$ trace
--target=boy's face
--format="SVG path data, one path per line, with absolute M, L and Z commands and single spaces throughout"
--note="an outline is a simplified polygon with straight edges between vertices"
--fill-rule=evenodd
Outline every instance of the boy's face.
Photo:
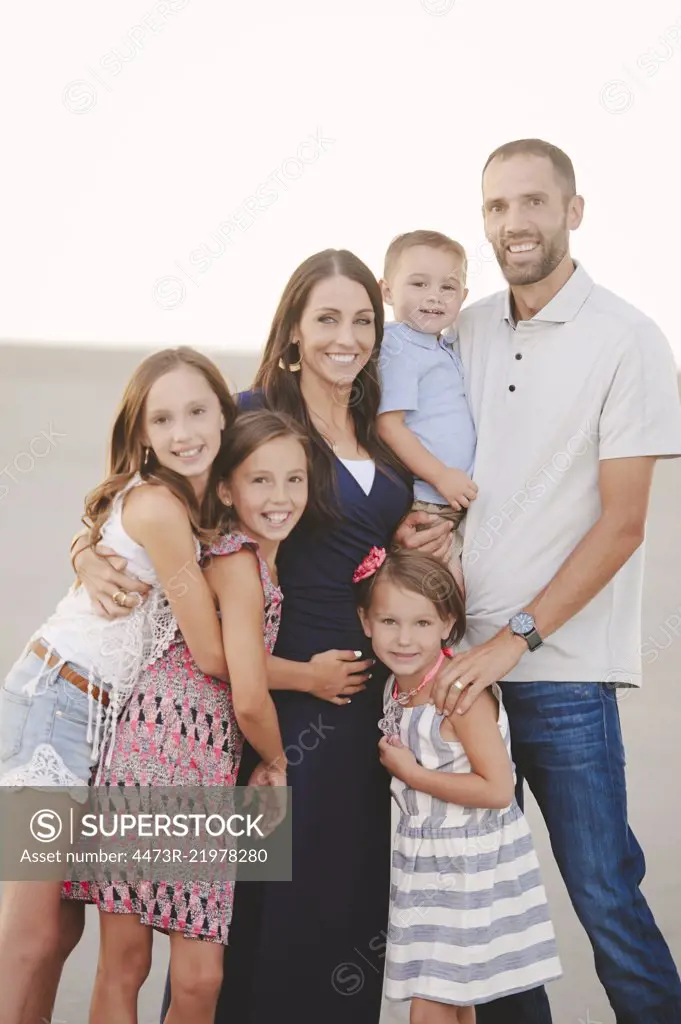
M 453 324 L 468 293 L 465 287 L 462 262 L 457 255 L 446 250 L 420 245 L 411 247 L 402 254 L 393 270 L 390 280 L 381 282 L 385 302 L 393 308 L 395 321 L 404 323 L 421 332 L 437 335 Z

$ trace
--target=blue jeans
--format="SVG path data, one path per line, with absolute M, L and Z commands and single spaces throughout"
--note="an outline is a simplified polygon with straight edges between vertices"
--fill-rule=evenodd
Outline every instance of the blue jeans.
M 612 688 L 596 683 L 502 683 L 503 696 L 510 723 L 513 754 L 518 777 L 518 797 L 521 807 L 523 778 L 527 781 L 546 821 L 554 855 L 575 910 L 592 944 L 597 974 L 604 987 L 619 1024 L 676 1024 L 681 1021 L 681 983 L 669 950 L 639 887 L 645 872 L 644 855 L 628 824 L 623 749 L 617 702 Z M 546 992 L 542 987 L 477 1008 L 477 1024 L 550 1024 L 552 1019 Z

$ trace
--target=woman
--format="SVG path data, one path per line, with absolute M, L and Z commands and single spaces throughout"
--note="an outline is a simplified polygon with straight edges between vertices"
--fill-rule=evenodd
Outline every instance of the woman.
M 320 522 L 307 514 L 279 550 L 278 569 L 284 600 L 280 633 L 269 667 L 288 763 L 288 780 L 293 789 L 293 882 L 238 885 L 217 1024 L 268 1024 L 281 1016 L 308 1024 L 346 1022 L 350 1011 L 357 1024 L 376 1024 L 379 1018 L 389 891 L 390 845 L 389 777 L 379 763 L 377 751 L 385 669 L 376 664 L 368 677 L 371 651 L 355 610 L 352 573 L 373 545 L 386 547 L 411 501 L 411 487 L 399 462 L 378 438 L 375 427 L 379 399 L 378 362 L 383 330 L 383 304 L 378 284 L 366 265 L 348 251 L 327 250 L 308 259 L 295 271 L 284 292 L 270 332 L 254 392 L 240 396 L 244 409 L 262 405 L 291 415 L 306 428 L 313 443 L 312 473 L 322 496 Z M 96 596 L 110 609 L 112 589 L 133 584 L 109 565 L 97 566 Z M 244 752 L 239 782 L 246 785 L 255 759 Z M 94 567 L 87 567 L 94 587 Z

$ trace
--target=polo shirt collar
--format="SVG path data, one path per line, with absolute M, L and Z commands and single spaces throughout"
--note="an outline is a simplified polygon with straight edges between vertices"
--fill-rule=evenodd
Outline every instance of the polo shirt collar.
M 584 269 L 580 262 L 573 260 L 575 268 L 572 275 L 560 290 L 543 309 L 539 310 L 528 322 L 566 323 L 575 318 L 581 308 L 588 297 L 594 285 L 593 281 Z M 515 329 L 516 323 L 511 306 L 511 293 L 510 289 L 505 293 L 504 306 L 504 319 Z
M 399 329 L 399 333 L 409 341 L 423 348 L 430 349 L 434 349 L 438 347 L 439 340 L 451 348 L 456 340 L 456 335 L 447 333 L 441 335 L 438 340 L 438 336 L 418 331 L 402 321 L 401 323 L 397 323 L 385 324 L 389 326 Z M 448 331 L 453 331 L 453 328 L 449 328 Z

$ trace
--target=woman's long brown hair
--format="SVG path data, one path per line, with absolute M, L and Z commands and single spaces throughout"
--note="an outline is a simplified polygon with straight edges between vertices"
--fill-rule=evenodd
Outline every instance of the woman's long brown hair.
M 354 379 L 350 387 L 349 406 L 358 443 L 376 462 L 378 469 L 391 470 L 406 482 L 411 480 L 411 475 L 395 454 L 379 437 L 376 425 L 380 396 L 378 365 L 384 329 L 384 311 L 383 300 L 378 282 L 370 270 L 357 256 L 346 250 L 327 249 L 308 258 L 294 272 L 284 290 L 274 317 L 254 386 L 262 390 L 267 408 L 289 415 L 304 427 L 312 441 L 312 474 L 315 480 L 315 495 L 308 503 L 309 510 L 318 520 L 338 519 L 339 512 L 335 483 L 335 466 L 333 453 L 312 421 L 302 394 L 300 384 L 301 374 L 287 369 L 297 358 L 297 352 L 291 340 L 300 323 L 313 287 L 322 280 L 336 276 L 343 276 L 363 286 L 368 294 L 375 316 L 375 343 L 369 360 Z M 280 359 L 286 368 L 279 366 Z
M 150 389 L 157 380 L 169 372 L 184 366 L 192 368 L 202 374 L 219 400 L 225 422 L 225 430 L 229 429 L 236 416 L 236 407 L 222 373 L 212 361 L 191 347 L 183 346 L 157 352 L 147 357 L 136 369 L 127 385 L 115 418 L 108 453 L 107 478 L 86 497 L 83 523 L 90 529 L 90 543 L 93 547 L 100 540 L 103 525 L 109 514 L 114 498 L 137 472 L 146 482 L 164 484 L 185 505 L 193 531 L 203 541 L 211 539 L 222 511 L 220 503 L 208 487 L 202 508 L 198 503 L 190 482 L 181 475 L 160 465 L 150 449 L 145 465 L 145 448 L 142 441 L 145 404 Z

